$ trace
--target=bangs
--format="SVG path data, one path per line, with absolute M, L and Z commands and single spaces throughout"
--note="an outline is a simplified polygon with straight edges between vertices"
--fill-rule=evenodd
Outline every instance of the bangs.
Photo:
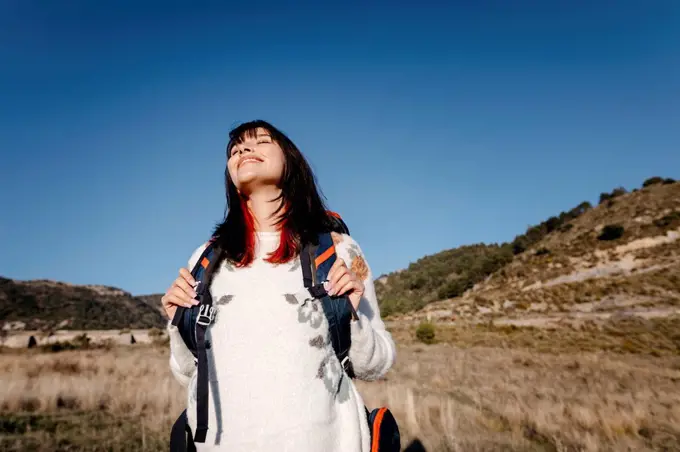
M 238 144 L 242 144 L 247 139 L 251 139 L 255 138 L 259 135 L 265 134 L 271 137 L 273 141 L 278 141 L 276 136 L 270 125 L 263 121 L 258 121 L 244 123 L 233 129 L 229 134 L 230 139 L 226 147 L 227 154 L 230 154 L 231 149 Z

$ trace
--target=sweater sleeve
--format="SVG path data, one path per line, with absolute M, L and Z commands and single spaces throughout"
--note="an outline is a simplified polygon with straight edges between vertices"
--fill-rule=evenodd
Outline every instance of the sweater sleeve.
M 363 280 L 365 290 L 357 310 L 358 320 L 353 321 L 351 325 L 351 335 L 352 343 L 349 355 L 356 377 L 361 380 L 372 381 L 383 377 L 396 361 L 396 348 L 392 336 L 386 329 L 381 316 L 371 270 L 358 243 L 349 235 L 333 233 L 337 254 L 357 276 Z
M 179 332 L 178 328 L 169 321 L 167 327 L 170 344 L 170 354 L 169 363 L 171 371 L 176 379 L 182 386 L 187 387 L 196 370 L 195 360 L 193 355 L 184 342 Z M 191 271 L 207 244 L 203 244 L 195 250 L 188 262 L 188 269 Z

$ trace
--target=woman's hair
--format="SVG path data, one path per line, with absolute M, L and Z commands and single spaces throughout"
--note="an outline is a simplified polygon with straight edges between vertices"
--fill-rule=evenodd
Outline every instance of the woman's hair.
M 279 246 L 266 260 L 272 263 L 281 263 L 289 261 L 299 254 L 303 245 L 314 241 L 318 233 L 333 229 L 333 222 L 326 208 L 316 184 L 316 180 L 310 166 L 294 143 L 284 134 L 272 125 L 261 120 L 244 123 L 234 128 L 229 134 L 230 139 L 226 149 L 228 161 L 232 146 L 240 143 L 246 138 L 255 137 L 258 129 L 265 129 L 271 135 L 272 141 L 279 145 L 284 155 L 284 167 L 280 184 L 282 192 L 277 200 L 279 204 L 275 214 L 279 216 L 276 222 L 282 232 Z M 216 226 L 213 236 L 217 243 L 224 251 L 224 257 L 239 266 L 246 266 L 253 262 L 254 256 L 255 238 L 254 219 L 244 199 L 237 190 L 226 167 L 225 172 L 225 188 L 227 204 L 224 221 Z

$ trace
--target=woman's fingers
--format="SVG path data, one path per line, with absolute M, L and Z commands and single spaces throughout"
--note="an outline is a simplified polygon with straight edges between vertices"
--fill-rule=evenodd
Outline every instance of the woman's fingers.
M 343 260 L 339 258 L 337 258 L 330 270 L 327 278 L 329 283 L 329 288 L 332 292 L 335 287 L 336 287 L 338 282 L 343 275 L 347 274 L 348 270 Z
M 197 294 L 194 288 L 197 283 L 189 271 L 185 268 L 179 269 L 179 275 L 174 281 L 161 300 L 163 306 L 169 318 L 173 318 L 177 306 L 189 308 L 198 304 L 198 300 L 195 299 Z
M 184 268 L 180 268 L 179 274 L 191 287 L 195 287 L 196 286 L 196 282 L 191 273 L 188 269 Z
M 347 294 L 355 310 L 359 303 L 364 290 L 363 282 L 358 279 L 354 272 L 347 268 L 346 264 L 342 259 L 338 258 L 331 267 L 328 276 L 328 286 L 327 291 L 330 296 L 335 296 Z
M 176 310 L 178 306 L 189 308 L 193 306 L 198 303 L 195 299 L 193 302 L 186 300 L 186 296 L 179 296 L 174 292 L 170 292 L 162 297 L 162 304 L 169 318 L 173 318 Z
M 331 286 L 330 295 L 341 295 L 346 293 L 348 287 L 351 287 L 353 281 L 351 276 L 347 271 L 340 276 L 338 280 L 334 282 Z
M 193 306 L 199 302 L 196 301 L 189 298 L 186 294 L 181 295 L 176 292 L 170 292 L 167 296 L 168 303 L 173 305 L 186 307 L 189 308 Z
M 187 280 L 182 276 L 180 276 L 175 280 L 174 285 L 185 293 L 192 298 L 195 298 L 197 294 L 193 287 L 191 286 L 189 281 Z
M 173 295 L 182 305 L 188 304 L 193 305 L 198 304 L 198 302 L 192 294 L 186 292 L 182 287 L 176 285 L 169 291 L 169 295 Z
M 345 283 L 337 289 L 336 295 L 340 296 L 341 295 L 348 295 L 358 288 L 356 282 L 352 280 L 349 280 L 349 281 Z

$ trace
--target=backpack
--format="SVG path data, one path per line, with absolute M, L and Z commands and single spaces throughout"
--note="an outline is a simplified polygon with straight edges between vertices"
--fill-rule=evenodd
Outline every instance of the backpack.
M 209 387 L 207 350 L 211 345 L 205 338 L 207 329 L 213 320 L 215 312 L 209 288 L 216 265 L 221 261 L 222 251 L 213 238 L 209 242 L 192 270 L 192 275 L 198 284 L 195 290 L 199 304 L 190 308 L 178 307 L 171 323 L 176 326 L 185 344 L 197 360 L 197 392 L 196 396 L 197 420 L 196 431 L 193 435 L 189 426 L 185 409 L 180 415 L 171 429 L 170 452 L 195 452 L 195 442 L 201 443 L 205 442 L 208 426 Z M 346 296 L 328 296 L 323 284 L 336 258 L 334 243 L 330 231 L 318 234 L 316 243 L 309 243 L 304 246 L 300 256 L 304 286 L 312 297 L 320 300 L 327 320 L 333 349 L 346 374 L 351 378 L 355 377 L 349 357 L 351 342 L 350 321 L 358 315 Z M 366 413 L 371 435 L 371 452 L 400 452 L 400 435 L 396 421 L 389 409 L 382 407 L 370 411 L 366 407 Z M 333 225 L 332 232 L 349 234 L 349 230 L 343 220 L 335 213 L 329 212 Z

